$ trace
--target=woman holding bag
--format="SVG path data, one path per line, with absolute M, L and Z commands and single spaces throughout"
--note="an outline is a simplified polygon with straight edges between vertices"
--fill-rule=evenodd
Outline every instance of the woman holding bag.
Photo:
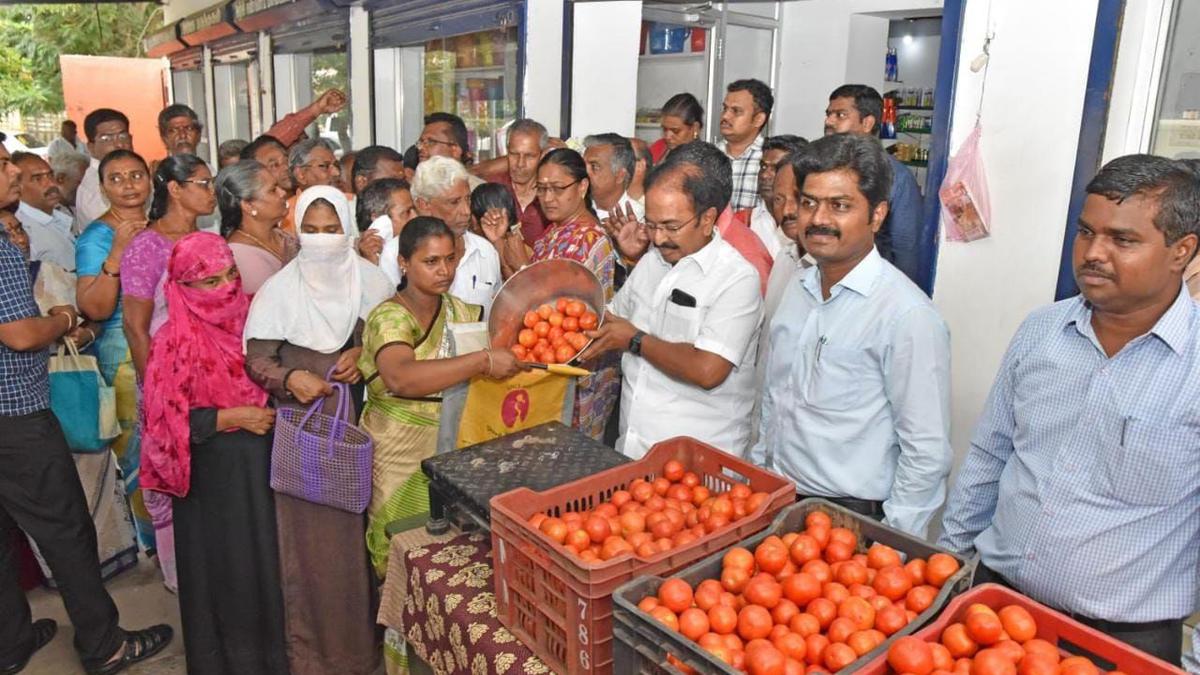
M 247 373 L 270 393 L 276 408 L 307 408 L 316 399 L 334 392 L 324 377 L 351 385 L 362 382 L 358 366 L 364 318 L 393 292 L 391 283 L 380 268 L 359 257 L 354 251 L 349 206 L 346 197 L 336 188 L 315 185 L 299 195 L 296 212 L 300 245 L 298 256 L 267 280 L 255 295 L 245 329 Z M 380 653 L 375 641 L 370 570 L 363 542 L 365 534 L 365 516 L 275 492 L 275 503 L 286 622 L 287 651 L 292 675 L 368 675 L 376 670 Z M 350 420 L 358 420 L 358 401 L 363 400 L 361 386 L 352 388 Z M 333 416 L 339 400 L 334 395 L 324 401 L 323 412 Z
M 179 603 L 189 672 L 207 675 L 287 675 L 288 667 L 284 646 L 283 617 L 273 498 L 268 482 L 274 410 L 267 407 L 268 394 L 245 375 L 242 337 L 249 301 L 242 289 L 232 252 L 217 234 L 198 232 L 179 239 L 170 254 L 164 286 L 168 317 L 151 342 L 143 390 L 145 432 L 142 450 L 142 487 L 173 498 Z

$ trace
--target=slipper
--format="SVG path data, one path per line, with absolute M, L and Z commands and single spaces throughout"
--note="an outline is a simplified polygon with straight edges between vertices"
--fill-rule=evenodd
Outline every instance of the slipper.
M 88 675 L 112 675 L 121 671 L 133 664 L 148 659 L 161 651 L 171 642 L 173 635 L 173 630 L 169 625 L 162 624 L 141 630 L 128 632 L 124 644 L 124 653 L 121 659 L 107 663 L 97 668 L 87 670 Z
M 0 675 L 14 675 L 22 671 L 35 653 L 51 641 L 57 632 L 57 623 L 51 619 L 40 619 L 32 624 L 34 639 L 33 646 L 23 660 L 11 665 L 0 667 Z

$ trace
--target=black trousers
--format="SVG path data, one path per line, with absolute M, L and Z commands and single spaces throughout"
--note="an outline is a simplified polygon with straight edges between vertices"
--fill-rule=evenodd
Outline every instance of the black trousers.
M 13 529 L 20 528 L 36 542 L 56 581 L 64 604 L 75 629 L 75 647 L 86 667 L 93 668 L 115 655 L 125 637 L 118 624 L 118 609 L 102 584 L 95 529 L 69 448 L 53 412 L 45 410 L 22 416 L 0 416 L 0 666 L 23 660 L 33 643 L 30 606 L 19 584 L 19 564 L 10 536 Z
M 1059 610 L 1075 620 L 1176 666 L 1180 666 L 1182 658 L 1182 638 L 1183 618 L 1143 623 L 1124 623 L 1092 618 Z M 978 563 L 973 585 L 985 583 L 996 583 L 1022 592 L 1007 579 L 982 563 Z
M 812 498 L 817 498 L 826 500 L 860 515 L 866 516 L 881 522 L 885 515 L 881 501 L 866 500 L 848 497 L 831 497 L 804 495 L 797 494 L 796 499 L 797 502 Z

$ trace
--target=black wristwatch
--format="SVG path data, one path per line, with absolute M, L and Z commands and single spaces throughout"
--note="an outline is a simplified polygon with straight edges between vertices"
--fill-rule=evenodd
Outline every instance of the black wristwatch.
M 641 331 L 637 331 L 631 339 L 629 345 L 628 352 L 636 356 L 640 356 L 642 349 L 642 341 L 646 334 Z

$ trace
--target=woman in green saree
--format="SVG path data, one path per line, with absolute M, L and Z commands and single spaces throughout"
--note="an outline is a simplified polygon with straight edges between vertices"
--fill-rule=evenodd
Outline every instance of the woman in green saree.
M 367 378 L 368 396 L 361 423 L 375 440 L 372 499 L 368 511 L 367 543 L 373 565 L 381 578 L 386 574 L 388 545 L 385 527 L 390 522 L 429 511 L 427 480 L 420 468 L 420 462 L 436 453 L 442 390 L 480 375 L 503 380 L 523 369 L 510 350 L 487 350 L 454 356 L 449 324 L 479 322 L 483 308 L 463 302 L 449 293 L 457 264 L 454 234 L 439 218 L 419 217 L 407 222 L 399 241 L 399 263 L 403 277 L 398 293 L 371 312 L 365 326 L 359 369 Z

